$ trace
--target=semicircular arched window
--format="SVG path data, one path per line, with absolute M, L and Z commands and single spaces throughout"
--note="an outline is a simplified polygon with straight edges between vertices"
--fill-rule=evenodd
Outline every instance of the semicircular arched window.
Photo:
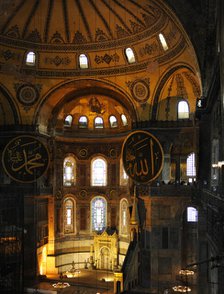
M 78 124 L 79 128 L 87 128 L 88 126 L 88 120 L 86 116 L 81 116 L 79 119 L 79 120 Z
M 109 117 L 110 126 L 111 128 L 115 128 L 119 126 L 118 125 L 117 118 L 116 117 L 112 115 L 112 116 Z
M 107 164 L 106 160 L 105 160 L 101 158 L 95 158 L 97 159 L 93 159 L 91 163 L 91 185 L 94 186 L 106 186 L 107 184 Z
M 103 128 L 104 127 L 103 120 L 101 117 L 96 117 L 94 121 L 94 124 L 95 128 Z
M 64 122 L 64 126 L 67 127 L 71 127 L 73 119 L 72 115 L 67 115 L 65 118 Z
M 75 228 L 75 219 L 74 215 L 75 209 L 75 205 L 73 199 L 69 198 L 66 198 L 64 201 L 63 209 L 64 211 L 64 233 L 73 233 Z
M 189 119 L 189 107 L 187 102 L 185 101 L 180 101 L 178 104 L 178 119 Z
M 136 62 L 134 53 L 132 49 L 131 48 L 127 48 L 125 49 L 125 53 L 128 63 L 132 64 L 130 63 L 135 63 Z
M 65 158 L 63 164 L 63 185 L 66 186 L 71 186 L 75 184 L 76 180 L 76 162 L 74 158 L 75 157 L 69 156 Z
M 36 56 L 35 52 L 31 51 L 27 53 L 26 58 L 26 63 L 27 65 L 31 65 L 31 66 L 35 65 L 36 60 Z
M 122 113 L 121 118 L 123 126 L 127 126 L 128 124 L 127 117 L 123 114 Z
M 167 44 L 166 40 L 163 34 L 161 32 L 159 35 L 159 39 L 162 46 L 164 50 L 165 51 L 169 49 L 168 45 Z
M 88 68 L 88 59 L 86 55 L 84 54 L 80 54 L 79 57 L 79 65 L 81 69 L 85 69 Z
M 107 218 L 107 203 L 105 199 L 102 197 L 98 196 L 94 198 L 91 203 L 91 222 L 92 231 L 102 231 L 106 228 Z

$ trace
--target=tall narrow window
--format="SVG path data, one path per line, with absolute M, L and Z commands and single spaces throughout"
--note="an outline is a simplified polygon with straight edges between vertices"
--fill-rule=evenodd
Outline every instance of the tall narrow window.
M 126 117 L 123 113 L 121 116 L 121 121 L 122 119 L 123 126 L 127 126 L 128 124 L 128 122 Z
M 110 116 L 109 119 L 111 128 L 116 128 L 118 126 L 117 119 L 115 116 Z
M 187 222 L 197 222 L 198 220 L 198 212 L 196 208 L 192 207 L 187 207 Z
M 120 203 L 120 234 L 127 235 L 128 233 L 129 220 L 128 203 L 126 199 L 122 199 Z
M 164 51 L 168 50 L 168 46 L 165 38 L 163 34 L 161 33 L 160 32 L 159 37 L 160 41 L 162 46 L 164 50 Z
M 75 184 L 76 178 L 76 163 L 75 159 L 71 156 L 69 156 L 64 159 L 63 168 L 63 185 L 66 186 L 71 186 Z
M 103 128 L 103 119 L 100 117 L 96 117 L 94 121 L 94 124 L 95 128 Z
M 64 202 L 64 233 L 73 233 L 74 231 L 74 201 L 72 199 L 68 198 L 66 198 Z
M 106 213 L 107 209 L 106 200 L 102 197 L 96 197 L 92 200 L 91 205 L 91 212 L 92 226 L 92 230 L 95 231 L 101 231 L 105 229 L 106 227 L 106 223 L 107 215 Z
M 31 51 L 27 53 L 26 58 L 26 64 L 28 65 L 32 65 L 30 66 L 35 65 L 36 57 L 35 53 Z
M 126 47 L 125 52 L 128 62 L 128 63 L 132 64 L 130 63 L 135 63 L 136 59 L 135 61 L 135 56 L 133 50 L 131 48 L 127 48 Z
M 195 159 L 195 153 L 191 153 L 187 158 L 187 177 L 189 178 L 189 182 L 192 182 L 196 176 L 196 172 Z
M 88 124 L 88 121 L 86 116 L 81 116 L 79 119 L 79 128 L 87 128 Z
M 107 164 L 105 160 L 101 158 L 97 158 L 93 160 L 91 164 L 91 182 L 92 186 L 106 186 L 107 184 Z
M 85 54 L 81 54 L 79 57 L 79 64 L 81 69 L 85 69 L 88 68 L 88 59 L 86 55 Z
M 71 127 L 73 119 L 72 115 L 67 115 L 65 118 L 64 122 L 64 126 L 67 127 Z
M 178 119 L 189 119 L 189 107 L 187 102 L 185 101 L 180 101 L 178 104 Z

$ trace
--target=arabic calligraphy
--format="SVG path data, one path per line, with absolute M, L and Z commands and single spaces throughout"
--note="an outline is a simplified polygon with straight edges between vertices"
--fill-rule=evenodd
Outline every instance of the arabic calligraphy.
M 34 137 L 30 136 L 19 136 L 10 141 L 5 148 L 3 152 L 2 160 L 4 169 L 7 174 L 13 179 L 20 182 L 33 182 L 43 175 L 47 168 L 49 163 L 49 156 L 48 151 L 42 142 Z
M 126 139 L 123 145 L 122 152 L 122 156 L 124 168 L 127 174 L 135 181 L 141 183 L 146 183 L 151 181 L 157 178 L 162 170 L 163 162 L 163 151 L 161 146 L 158 140 L 151 134 L 147 132 L 143 131 L 136 131 L 129 135 Z

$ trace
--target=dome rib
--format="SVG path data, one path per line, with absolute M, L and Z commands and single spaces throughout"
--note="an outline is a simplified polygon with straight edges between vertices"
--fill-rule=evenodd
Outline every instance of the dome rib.
M 38 0 L 36 0 L 28 17 L 26 22 L 25 23 L 22 34 L 22 38 L 25 38 L 25 36 L 29 27 L 31 20 L 32 22 L 32 17 L 33 17 L 40 3 L 40 1 Z
M 2 29 L 1 33 L 4 34 L 6 29 L 8 28 L 8 26 L 12 20 L 17 14 L 22 7 L 24 6 L 27 1 L 28 0 L 21 0 L 21 1 L 18 5 L 10 15 L 8 19 L 6 21 L 2 28 Z
M 112 39 L 113 39 L 113 35 L 109 25 L 105 18 L 103 16 L 100 12 L 100 10 L 98 9 L 93 1 L 94 0 L 89 0 L 89 2 L 90 2 L 92 6 L 95 10 L 102 21 L 104 23 L 105 27 L 107 30 L 111 38 Z
M 49 3 L 47 13 L 46 21 L 45 23 L 44 38 L 45 43 L 47 43 L 48 39 L 49 29 L 50 22 L 52 13 L 54 0 L 50 0 Z
M 67 1 L 68 0 L 63 0 L 62 2 L 63 8 L 64 20 L 65 30 L 67 43 L 71 42 L 70 41 L 70 33 L 69 29 L 68 16 Z
M 126 31 L 127 32 L 130 34 L 132 34 L 132 32 L 129 28 L 125 23 L 121 17 L 112 7 L 107 4 L 105 0 L 102 0 L 107 7 L 119 20 L 121 24 L 122 24 Z
M 91 42 L 93 41 L 92 38 L 92 37 L 89 25 L 85 17 L 83 9 L 81 5 L 80 0 L 75 0 L 77 6 L 78 6 L 83 22 L 85 26 L 85 28 L 87 32 L 88 37 Z
M 124 11 L 128 12 L 133 18 L 145 28 L 145 26 L 144 22 L 140 19 L 129 9 L 123 5 L 118 1 L 117 0 L 113 0 L 117 5 L 123 9 L 124 9 Z

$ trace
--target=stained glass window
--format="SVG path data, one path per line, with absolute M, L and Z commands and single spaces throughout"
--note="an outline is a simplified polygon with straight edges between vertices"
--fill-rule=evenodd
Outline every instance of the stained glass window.
M 106 216 L 107 218 L 106 211 L 107 207 L 106 204 L 106 200 L 102 197 L 95 197 L 92 201 L 92 230 L 95 231 L 101 231 L 105 229 L 106 227 Z
M 91 182 L 92 186 L 106 186 L 107 182 L 107 165 L 105 160 L 101 158 L 97 158 L 92 161 L 91 172 Z
M 76 178 L 76 164 L 75 159 L 71 156 L 69 156 L 64 159 L 63 170 L 63 185 L 66 186 L 70 186 L 75 184 Z

